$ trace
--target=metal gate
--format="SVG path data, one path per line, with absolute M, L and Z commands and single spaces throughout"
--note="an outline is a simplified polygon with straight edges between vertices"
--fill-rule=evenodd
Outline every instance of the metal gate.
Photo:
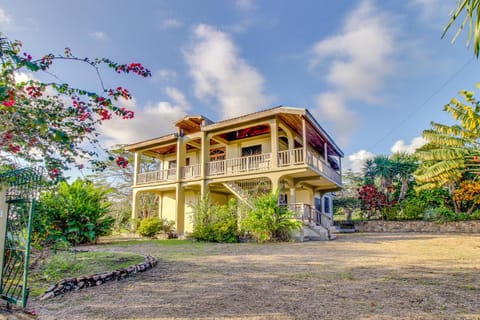
M 33 215 L 35 202 L 38 198 L 42 179 L 42 173 L 39 169 L 31 168 L 13 170 L 0 174 L 0 246 L 3 244 L 2 256 L 0 258 L 1 265 L 0 282 L 0 297 L 7 301 L 7 308 L 11 303 L 26 308 L 29 290 L 27 287 L 27 280 Z

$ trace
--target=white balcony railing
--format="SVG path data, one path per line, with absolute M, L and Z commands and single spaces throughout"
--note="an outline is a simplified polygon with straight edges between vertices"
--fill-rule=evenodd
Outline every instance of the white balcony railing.
M 208 167 L 208 175 L 212 176 L 225 175 L 244 173 L 252 172 L 253 171 L 266 170 L 270 169 L 271 165 L 271 153 L 266 153 L 264 154 L 254 155 L 217 161 L 209 162 Z
M 200 177 L 201 173 L 201 166 L 200 164 L 196 164 L 196 165 L 185 166 L 181 168 L 181 178 L 183 179 L 187 179 Z
M 163 181 L 171 181 L 176 179 L 176 169 L 165 169 L 167 170 L 162 170 L 152 171 L 140 173 L 137 176 L 137 184 L 148 184 Z
M 262 154 L 209 162 L 206 165 L 206 176 L 217 176 L 234 175 L 259 171 L 270 170 L 272 165 L 272 153 Z M 313 151 L 308 149 L 305 153 L 303 148 L 297 148 L 295 149 L 282 151 L 278 152 L 278 167 L 283 168 L 290 166 L 307 165 L 319 171 L 325 176 L 338 184 L 341 184 L 341 174 L 329 166 L 320 155 Z M 166 182 L 176 180 L 177 172 L 177 168 L 163 170 L 139 173 L 137 177 L 137 184 L 148 184 L 158 182 Z M 193 179 L 201 176 L 201 168 L 202 164 L 194 164 L 196 165 L 185 166 L 180 168 L 181 179 Z M 304 153 L 307 158 L 304 160 Z
M 303 155 L 303 148 L 296 148 L 298 149 L 287 150 L 278 152 L 278 166 L 281 167 L 292 165 L 304 164 Z

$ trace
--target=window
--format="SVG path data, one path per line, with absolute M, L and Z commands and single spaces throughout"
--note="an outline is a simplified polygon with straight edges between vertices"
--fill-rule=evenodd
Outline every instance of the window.
M 330 213 L 328 214 L 332 213 L 331 210 L 331 201 L 330 197 L 325 196 L 324 199 L 324 212 L 326 213 Z
M 225 160 L 225 148 L 218 148 L 210 150 L 210 161 L 216 161 Z
M 188 156 L 185 160 L 185 166 L 190 166 L 190 159 Z
M 251 146 L 242 148 L 242 157 L 248 156 L 261 154 L 262 152 L 262 146 L 260 145 L 253 145 L 255 146 Z
M 176 173 L 177 164 L 176 160 L 172 160 L 168 161 L 168 176 L 172 176 L 177 174 Z

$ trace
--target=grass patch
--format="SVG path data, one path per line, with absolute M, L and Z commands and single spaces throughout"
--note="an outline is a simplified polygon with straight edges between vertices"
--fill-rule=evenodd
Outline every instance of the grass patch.
M 187 245 L 192 244 L 197 242 L 195 241 L 190 240 L 170 239 L 163 240 L 153 239 L 136 239 L 134 240 L 116 241 L 108 243 L 109 244 L 113 244 L 117 247 L 129 247 L 133 245 L 137 245 L 152 244 L 162 246 L 172 246 Z
M 130 266 L 144 261 L 144 257 L 136 254 L 130 253 L 94 252 L 61 252 L 55 255 L 52 255 L 42 261 L 35 270 L 29 271 L 29 278 L 30 296 L 34 297 L 40 295 L 49 287 L 61 279 L 93 274 L 109 271 Z

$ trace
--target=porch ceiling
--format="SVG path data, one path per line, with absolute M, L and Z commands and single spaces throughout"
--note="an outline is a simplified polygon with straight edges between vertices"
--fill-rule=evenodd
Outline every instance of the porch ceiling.
M 306 121 L 306 125 L 307 141 L 313 148 L 317 150 L 322 154 L 324 149 L 324 144 L 326 141 L 309 121 Z M 302 136 L 302 116 L 294 114 L 279 114 L 279 119 L 281 120 L 291 128 L 293 129 L 298 136 Z M 328 148 L 328 153 L 331 154 L 338 155 L 336 151 L 332 148 L 330 144 L 327 144 Z
M 201 131 L 201 124 L 202 126 L 203 117 L 201 116 L 188 116 L 184 118 L 176 123 L 176 126 L 184 131 L 185 134 L 188 134 Z

